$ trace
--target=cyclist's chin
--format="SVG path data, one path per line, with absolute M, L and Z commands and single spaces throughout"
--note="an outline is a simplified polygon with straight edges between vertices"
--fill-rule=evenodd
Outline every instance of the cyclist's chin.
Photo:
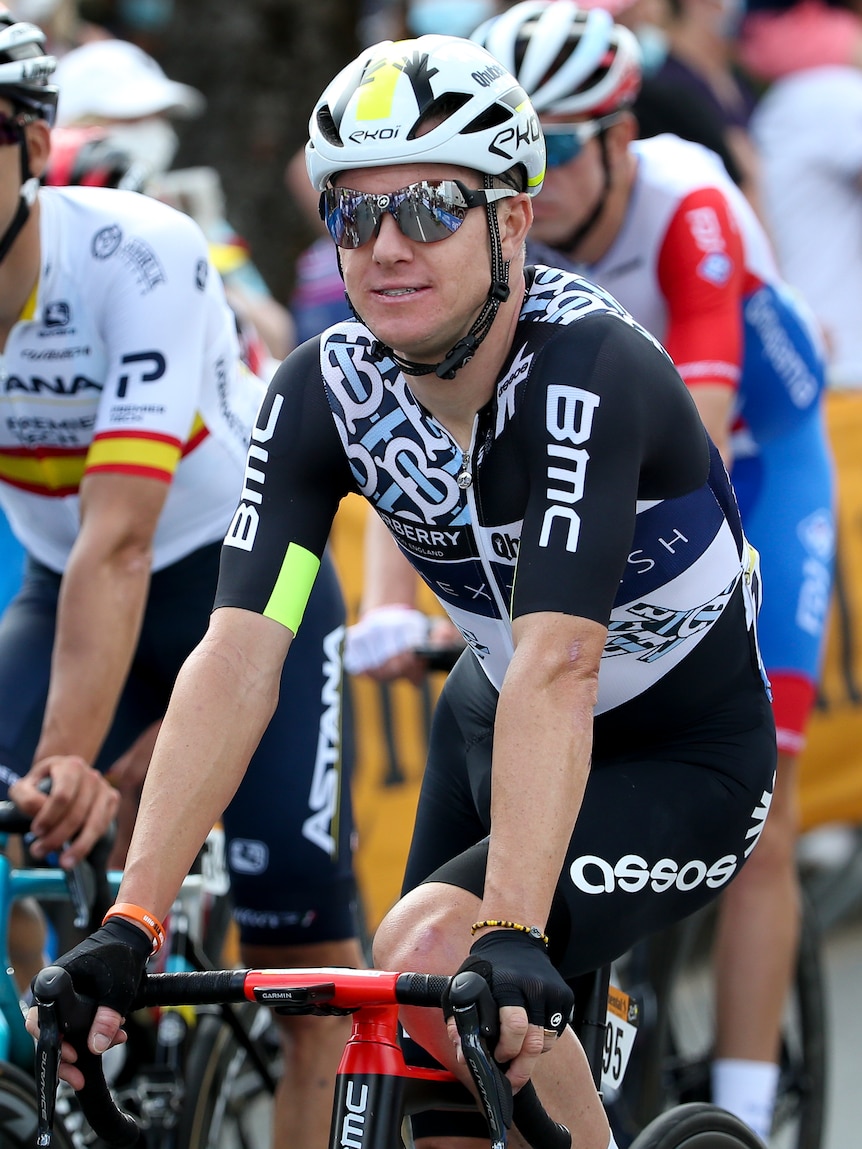
M 437 329 L 428 321 L 428 317 L 414 316 L 410 321 L 405 317 L 400 322 L 391 317 L 378 317 L 364 316 L 375 336 L 388 346 L 394 348 L 402 357 L 420 362 L 436 363 L 446 355 L 450 345 L 440 348 L 440 339 Z

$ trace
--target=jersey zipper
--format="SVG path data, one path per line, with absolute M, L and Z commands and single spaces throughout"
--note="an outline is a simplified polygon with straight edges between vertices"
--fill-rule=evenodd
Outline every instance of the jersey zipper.
M 480 529 L 480 521 L 472 470 L 479 423 L 479 415 L 474 418 L 470 444 L 467 451 L 462 450 L 462 466 L 457 478 L 458 485 L 464 490 L 470 513 L 477 553 L 481 567 L 499 614 L 499 621 L 506 623 L 505 638 L 508 660 L 514 652 L 514 646 L 511 634 L 510 610 L 501 593 L 491 564 L 486 554 Z

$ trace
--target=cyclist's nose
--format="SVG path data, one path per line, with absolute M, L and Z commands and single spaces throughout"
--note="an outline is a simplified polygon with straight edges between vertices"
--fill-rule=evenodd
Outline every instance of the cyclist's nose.
M 384 210 L 377 232 L 372 239 L 374 259 L 379 262 L 397 261 L 412 258 L 412 249 L 413 241 L 409 240 L 401 231 L 396 220 L 391 212 Z

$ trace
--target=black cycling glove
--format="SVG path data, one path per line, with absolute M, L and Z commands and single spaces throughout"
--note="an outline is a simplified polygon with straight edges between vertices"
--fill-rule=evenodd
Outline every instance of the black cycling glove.
M 488 983 L 497 1006 L 525 1007 L 529 1023 L 562 1033 L 568 1023 L 574 1003 L 573 992 L 552 964 L 543 941 L 520 932 L 497 930 L 478 938 L 471 947 L 470 954 L 457 972 L 478 972 Z
M 142 931 L 131 923 L 118 918 L 114 918 L 53 963 L 69 971 L 74 989 L 79 995 L 90 998 L 98 1004 L 108 1006 L 126 1017 L 133 1001 L 145 977 L 145 968 L 152 949 L 152 942 Z

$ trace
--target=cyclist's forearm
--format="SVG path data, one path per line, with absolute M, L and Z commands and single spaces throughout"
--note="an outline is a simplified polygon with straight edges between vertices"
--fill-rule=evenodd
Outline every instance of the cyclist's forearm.
M 150 582 L 149 557 L 143 555 L 130 562 L 128 557 L 113 556 L 91 561 L 73 556 L 62 582 L 51 670 L 51 681 L 40 739 L 33 761 L 52 755 L 76 754 L 93 764 L 108 732 L 136 647 Z
M 277 703 L 281 665 L 290 640 L 290 632 L 272 622 L 244 611 L 216 611 L 216 628 L 224 642 L 214 637 L 211 631 L 186 662 L 179 675 L 146 778 L 118 900 L 132 902 L 163 918 L 208 832 L 231 800 Z M 285 761 L 289 769 L 290 746 L 285 746 Z M 227 627 L 222 616 L 232 616 Z
M 551 664 L 516 652 L 502 689 L 495 730 L 492 790 L 492 826 L 481 918 L 515 920 L 527 925 L 544 925 L 580 806 L 589 770 L 596 682 L 589 658 L 584 673 L 574 667 L 561 673 Z

